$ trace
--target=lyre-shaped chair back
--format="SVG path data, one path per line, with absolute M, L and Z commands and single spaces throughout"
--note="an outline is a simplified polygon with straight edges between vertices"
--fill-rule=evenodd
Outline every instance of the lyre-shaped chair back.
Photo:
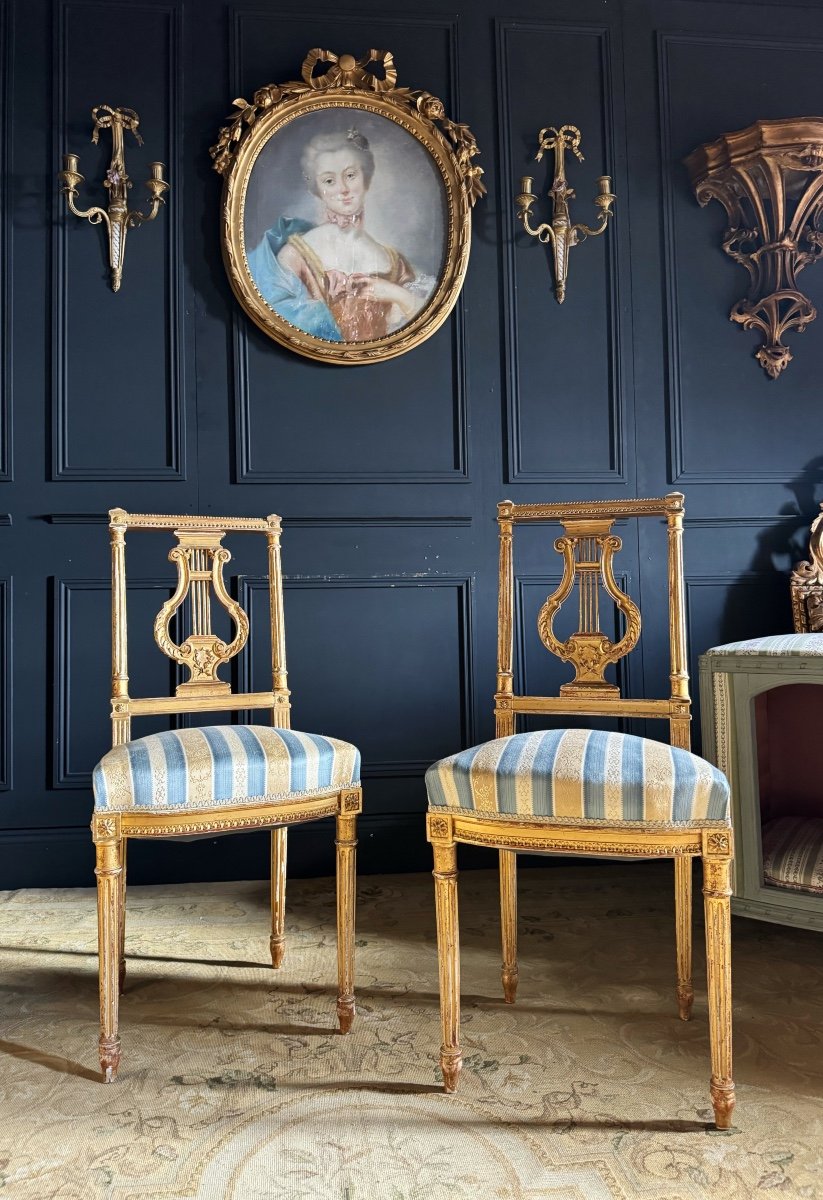
M 139 514 L 114 509 L 109 512 L 112 559 L 112 729 L 114 746 L 130 740 L 132 716 L 224 710 L 271 709 L 273 724 L 283 729 L 290 726 L 290 706 L 286 672 L 280 544 L 281 522 L 274 514 L 265 519 Z M 163 605 L 154 622 L 154 640 L 161 651 L 189 674 L 176 688 L 174 697 L 131 697 L 129 693 L 125 537 L 127 530 L 171 531 L 176 540 L 167 557 L 177 567 L 177 583 L 173 596 Z M 234 693 L 230 682 L 219 673 L 245 646 L 249 635 L 249 618 L 243 607 L 228 593 L 223 572 L 232 555 L 222 542 L 227 534 L 235 532 L 263 534 L 267 540 L 272 660 L 272 689 L 264 692 Z M 228 615 L 233 633 L 230 641 L 213 630 L 216 607 Z M 189 635 L 177 642 L 172 636 L 174 618 L 185 617 Z
M 498 670 L 495 709 L 497 737 L 514 734 L 517 714 L 554 714 L 596 716 L 654 717 L 669 719 L 671 745 L 689 749 L 690 702 L 687 673 L 682 548 L 684 497 L 677 492 L 658 499 L 579 503 L 517 504 L 507 501 L 499 503 L 500 559 L 498 625 Z M 637 645 L 641 631 L 641 614 L 635 602 L 618 587 L 612 563 L 623 542 L 612 530 L 618 520 L 635 517 L 666 518 L 668 541 L 668 590 L 671 692 L 668 699 L 623 698 L 619 686 L 607 680 L 606 669 L 628 655 Z M 513 653 L 514 575 L 513 534 L 516 524 L 557 521 L 564 529 L 553 545 L 564 561 L 562 580 L 540 609 L 537 625 L 539 637 L 546 649 L 574 667 L 574 679 L 561 686 L 557 697 L 515 696 L 513 689 Z M 566 601 L 573 606 L 576 589 L 577 629 L 563 639 L 555 631 L 555 618 Z M 623 616 L 623 634 L 613 641 L 603 630 L 604 612 L 613 605 Z

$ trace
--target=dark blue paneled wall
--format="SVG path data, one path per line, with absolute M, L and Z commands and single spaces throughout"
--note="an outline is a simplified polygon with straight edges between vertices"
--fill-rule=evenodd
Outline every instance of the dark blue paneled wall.
M 821 113 L 823 5 L 689 0 L 486 0 L 295 7 L 258 0 L 6 0 L 0 11 L 2 210 L 0 221 L 0 886 L 91 883 L 89 770 L 109 743 L 108 508 L 284 515 L 288 646 L 296 725 L 348 737 L 365 750 L 366 811 L 361 824 L 361 869 L 425 867 L 423 770 L 429 760 L 490 735 L 495 646 L 496 502 L 686 493 L 689 632 L 693 658 L 711 643 L 790 627 L 786 575 L 820 499 L 823 319 L 791 340 L 797 355 L 784 377 L 770 383 L 751 357 L 757 338 L 729 324 L 727 313 L 747 278 L 720 250 L 724 213 L 695 205 L 681 160 L 696 144 L 760 119 Z M 361 368 L 320 366 L 277 347 L 240 313 L 223 271 L 219 241 L 220 182 L 207 153 L 234 97 L 295 76 L 309 47 L 360 54 L 372 46 L 394 50 L 401 84 L 435 92 L 477 134 L 489 192 L 475 211 L 473 251 L 463 295 L 450 320 L 423 346 L 391 362 Z M 153 158 L 169 164 L 171 203 L 155 224 L 130 234 L 122 291 L 107 286 L 101 231 L 68 217 L 54 181 L 60 153 L 72 149 L 96 189 L 108 152 L 89 143 L 91 105 L 104 102 L 138 109 L 146 147 L 126 152 L 136 194 Z M 538 128 L 563 122 L 582 127 L 585 163 L 568 165 L 577 219 L 590 219 L 596 177 L 608 170 L 619 198 L 609 234 L 573 251 L 566 304 L 554 303 L 544 249 L 515 231 L 511 193 L 532 162 Z M 188 845 L 134 846 L 131 879 L 265 875 L 267 838 L 244 836 Z M 525 538 L 518 591 L 525 617 L 521 679 L 549 682 L 533 626 L 534 610 L 558 573 L 544 530 Z M 659 549 L 628 530 L 620 570 L 647 605 L 661 598 Z M 635 687 L 664 685 L 663 623 L 651 619 L 627 679 Z M 147 626 L 165 591 L 165 552 L 153 562 L 139 552 L 133 614 Z M 290 834 L 294 872 L 329 871 L 330 831 L 311 825 Z M 813 301 L 823 299 L 823 267 L 801 276 Z M 146 649 L 147 676 L 165 669 Z

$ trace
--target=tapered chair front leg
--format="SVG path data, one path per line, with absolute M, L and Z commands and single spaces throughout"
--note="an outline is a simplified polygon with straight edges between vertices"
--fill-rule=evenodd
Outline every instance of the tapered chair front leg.
M 717 1129 L 730 1129 L 735 1102 L 735 1087 L 732 1075 L 732 1019 L 730 917 L 731 875 L 731 834 L 704 832 L 703 858 L 708 994 L 711 1059 L 711 1096 Z
M 446 1093 L 456 1091 L 462 1060 L 459 1038 L 460 1018 L 460 977 L 456 850 L 455 841 L 441 842 L 433 839 L 436 914 L 442 1040 L 440 1055 L 440 1064 Z
M 96 844 L 96 860 L 98 932 L 100 1021 L 99 1056 L 105 1083 L 112 1083 L 116 1077 L 121 1057 L 121 1045 L 118 1032 L 119 988 L 119 965 L 123 856 L 123 839 L 113 836 Z
M 692 980 L 692 858 L 688 856 L 680 856 L 674 858 L 675 874 L 675 906 L 677 979 L 676 994 L 680 1019 L 687 1021 L 691 1017 L 694 995 Z
M 500 895 L 502 946 L 502 981 L 505 1003 L 511 1004 L 515 1003 L 518 982 L 517 937 L 517 863 L 515 851 L 501 850 L 499 854 L 500 872 Z
M 118 989 L 120 995 L 124 994 L 126 974 L 125 943 L 126 913 L 127 861 L 127 840 L 124 836 L 122 840 L 122 868 L 120 877 L 118 921 Z
M 356 813 L 350 814 L 345 811 L 346 798 L 344 793 L 343 810 L 336 818 L 337 902 L 338 985 L 337 1012 L 340 1032 L 346 1034 L 351 1029 L 355 1014 L 354 973 L 355 906 L 356 890 Z
M 271 926 L 270 949 L 273 968 L 279 968 L 283 960 L 285 948 L 285 907 L 287 848 L 287 826 L 279 826 L 271 830 Z

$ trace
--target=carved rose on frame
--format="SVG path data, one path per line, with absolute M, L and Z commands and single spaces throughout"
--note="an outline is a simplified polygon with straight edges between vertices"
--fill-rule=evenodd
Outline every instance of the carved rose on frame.
M 260 328 L 279 343 L 310 358 L 338 364 L 368 363 L 396 356 L 423 342 L 444 322 L 457 300 L 468 264 L 472 205 L 485 192 L 476 143 L 467 126 L 449 121 L 441 101 L 427 92 L 396 87 L 397 74 L 391 52 L 371 50 L 361 59 L 314 48 L 304 61 L 301 80 L 259 88 L 251 103 L 239 98 L 211 153 L 215 169 L 224 176 L 222 250 L 230 283 L 242 307 Z

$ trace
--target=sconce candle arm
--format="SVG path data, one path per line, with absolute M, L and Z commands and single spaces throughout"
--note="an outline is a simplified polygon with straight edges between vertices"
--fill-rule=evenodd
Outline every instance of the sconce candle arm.
M 150 209 L 147 213 L 128 209 L 128 192 L 132 185 L 125 168 L 124 131 L 131 131 L 141 146 L 143 141 L 137 131 L 139 120 L 138 114 L 131 109 L 100 105 L 91 110 L 94 123 L 92 141 L 97 144 L 100 129 L 110 129 L 112 134 L 112 156 L 104 181 L 109 197 L 107 210 L 97 205 L 81 211 L 75 204 L 79 186 L 85 181 L 78 171 L 79 159 L 75 154 L 64 154 L 63 170 L 58 173 L 62 191 L 73 214 L 96 225 L 105 222 L 107 228 L 112 289 L 118 291 L 121 283 L 127 230 L 155 219 L 164 200 L 163 195 L 170 187 L 163 177 L 163 163 L 150 163 L 152 174 L 146 185 L 151 197 Z
M 530 236 L 535 237 L 543 244 L 551 244 L 556 288 L 556 298 L 560 304 L 564 301 L 570 249 L 588 237 L 600 236 L 606 229 L 616 197 L 611 191 L 611 180 L 607 175 L 598 178 L 598 193 L 593 201 L 600 212 L 597 225 L 593 227 L 583 223 L 572 224 L 569 212 L 569 201 L 575 198 L 574 190 L 568 185 L 565 174 L 565 153 L 570 150 L 581 162 L 583 157 L 579 149 L 581 134 L 575 126 L 565 125 L 558 128 L 546 127 L 538 134 L 539 146 L 536 158 L 538 162 L 548 150 L 554 151 L 555 170 L 553 182 L 548 194 L 552 202 L 552 221 L 535 227 L 530 222 L 531 211 L 536 201 L 531 177 L 522 177 L 520 193 L 515 196 L 516 216 Z

